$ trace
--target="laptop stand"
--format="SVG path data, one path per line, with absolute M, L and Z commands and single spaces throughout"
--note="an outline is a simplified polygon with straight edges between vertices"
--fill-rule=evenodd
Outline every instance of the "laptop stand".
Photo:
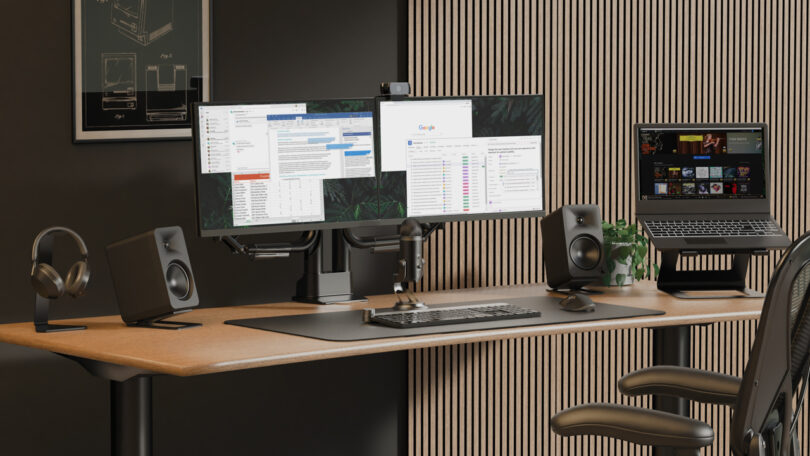
M 680 299 L 717 299 L 740 298 L 761 298 L 765 295 L 750 289 L 746 286 L 746 276 L 752 254 L 766 254 L 764 251 L 739 252 L 733 253 L 733 265 L 731 269 L 725 270 L 711 270 L 677 271 L 677 263 L 680 256 L 693 256 L 703 252 L 692 251 L 684 252 L 676 250 L 662 251 L 662 264 L 658 277 L 658 289 Z M 721 292 L 720 294 L 708 293 L 713 291 Z M 724 253 L 714 251 L 710 253 Z M 737 293 L 726 293 L 732 291 Z

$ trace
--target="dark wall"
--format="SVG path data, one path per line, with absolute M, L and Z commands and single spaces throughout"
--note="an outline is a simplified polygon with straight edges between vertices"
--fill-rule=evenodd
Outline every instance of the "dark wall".
M 0 309 L 0 319 L 5 322 L 31 320 L 32 298 L 29 283 L 31 240 L 41 228 L 60 223 L 78 231 L 88 243 L 92 276 L 87 296 L 75 302 L 67 298 L 56 306 L 55 314 L 66 316 L 117 313 L 115 299 L 103 249 L 108 243 L 158 226 L 179 225 L 184 229 L 203 307 L 285 300 L 294 295 L 294 282 L 304 269 L 301 257 L 251 263 L 246 257 L 232 256 L 224 245 L 195 236 L 193 148 L 190 141 L 72 144 L 71 36 L 69 4 L 45 13 L 28 1 L 6 8 L 15 20 L 0 32 L 8 62 L 20 62 L 19 69 L 0 72 L 3 98 L 0 113 L 5 161 L 1 169 L 6 221 L 0 227 L 4 260 L 0 266 L 5 303 Z M 405 77 L 397 19 L 401 6 L 397 1 L 358 1 L 349 3 L 312 0 L 289 2 L 264 2 L 256 0 L 232 0 L 213 2 L 213 96 L 215 100 L 272 100 L 374 96 L 380 82 Z M 354 252 L 356 265 L 367 273 L 354 274 L 358 291 L 365 293 L 384 292 L 394 270 L 392 256 L 369 257 L 364 252 Z M 74 249 L 67 240 L 58 249 L 57 263 L 76 260 Z M 286 238 L 276 235 L 259 238 L 270 241 Z
M 51 313 L 57 318 L 118 313 L 103 251 L 108 243 L 158 226 L 181 225 L 185 231 L 202 306 L 222 306 L 288 300 L 304 265 L 300 257 L 253 263 L 244 257 L 232 256 L 223 245 L 195 236 L 193 153 L 191 141 L 72 144 L 71 2 L 57 2 L 46 10 L 38 2 L 15 2 L 2 5 L 6 24 L 0 31 L 6 65 L 0 75 L 0 123 L 4 159 L 0 171 L 4 220 L 0 227 L 0 284 L 5 294 L 0 309 L 0 323 L 32 320 L 33 297 L 29 282 L 31 240 L 40 229 L 57 223 L 77 230 L 88 243 L 92 275 L 87 295 L 79 300 L 61 299 Z M 406 26 L 408 9 L 404 0 L 335 2 L 327 0 L 298 0 L 294 2 L 230 0 L 213 2 L 213 95 L 215 100 L 272 100 L 374 96 L 380 82 L 407 78 Z M 107 454 L 108 439 L 107 385 L 64 359 L 38 351 L 0 344 L 0 435 L 9 454 L 54 454 L 68 441 L 71 454 Z M 322 411 L 310 400 L 295 404 L 274 389 L 312 383 L 311 378 L 335 379 L 347 397 L 360 398 L 368 391 L 404 377 L 405 361 L 401 354 L 354 360 L 341 360 L 193 379 L 160 379 L 156 383 L 156 413 L 177 408 L 176 420 L 185 419 L 184 429 L 208 429 L 215 423 L 228 423 L 218 412 L 240 416 L 244 402 L 246 415 L 270 427 L 277 421 L 261 421 L 264 413 L 292 413 L 291 420 L 316 426 L 340 426 L 341 409 L 329 407 Z M 393 256 L 353 253 L 355 291 L 366 294 L 387 292 L 395 265 Z M 56 267 L 63 272 L 76 253 L 68 241 L 58 241 Z M 156 438 L 166 448 L 182 448 L 168 436 L 156 428 Z M 390 411 L 401 405 L 401 395 L 392 404 L 357 406 Z M 276 235 L 255 239 L 265 241 L 292 239 L 296 235 Z M 251 454 L 256 437 L 247 439 L 243 453 Z M 209 409 L 193 407 L 194 400 L 215 405 Z M 37 438 L 46 424 L 52 439 Z M 184 400 L 173 404 L 174 392 L 182 392 Z M 156 416 L 157 426 L 172 425 Z M 210 455 L 224 451 L 212 444 Z M 204 445 L 193 454 L 207 454 Z M 369 416 L 373 421 L 386 422 L 379 416 Z M 196 438 L 191 431 L 184 439 Z

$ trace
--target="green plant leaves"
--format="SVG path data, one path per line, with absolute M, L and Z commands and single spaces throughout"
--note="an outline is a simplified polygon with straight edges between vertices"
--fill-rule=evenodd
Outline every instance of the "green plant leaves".
M 613 260 L 621 264 L 628 264 L 628 259 L 634 256 L 635 249 L 635 245 L 625 245 L 621 246 L 617 249 L 614 248 L 614 255 Z
M 611 275 L 616 268 L 616 264 L 629 265 L 631 277 L 640 280 L 647 276 L 650 272 L 647 262 L 647 257 L 649 250 L 649 241 L 643 234 L 635 223 L 631 224 L 626 220 L 620 219 L 614 224 L 602 220 L 603 240 L 607 274 L 602 283 L 609 284 Z M 623 286 L 627 277 L 623 274 L 616 274 L 616 283 Z M 659 271 L 659 265 L 653 264 L 654 278 L 657 278 Z M 628 244 L 619 246 L 615 244 Z

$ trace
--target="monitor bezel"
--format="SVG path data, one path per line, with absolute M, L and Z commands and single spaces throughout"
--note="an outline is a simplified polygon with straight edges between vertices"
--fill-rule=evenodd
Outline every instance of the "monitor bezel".
M 720 214 L 749 213 L 769 213 L 771 205 L 770 150 L 768 126 L 764 123 L 649 123 L 634 125 L 633 144 L 634 151 L 636 215 L 698 214 L 716 213 Z M 763 152 L 765 187 L 765 198 L 759 199 L 723 199 L 719 200 L 699 199 L 669 200 L 662 199 L 654 200 L 645 200 L 641 199 L 640 158 L 640 134 L 642 130 L 650 129 L 665 130 L 707 130 L 711 129 L 728 131 L 735 130 L 755 129 L 760 127 L 763 132 Z
M 504 94 L 500 95 L 445 96 L 409 97 L 394 99 L 388 97 L 376 97 L 375 113 L 377 117 L 375 128 L 375 147 L 378 152 L 376 156 L 378 173 L 378 179 L 382 171 L 381 162 L 382 158 L 381 137 L 379 130 L 382 120 L 380 114 L 380 103 L 384 101 L 402 102 L 425 101 L 453 99 L 458 100 L 473 100 L 473 104 L 476 99 L 503 98 L 540 98 L 543 105 L 544 116 L 542 137 L 540 150 L 541 156 L 541 174 L 543 178 L 543 208 L 535 211 L 504 212 L 494 213 L 460 214 L 411 217 L 423 223 L 456 222 L 483 220 L 496 220 L 516 218 L 529 218 L 542 217 L 546 216 L 547 196 L 546 188 L 548 184 L 545 172 L 545 142 L 546 138 L 545 103 L 545 97 L 541 94 L 521 94 L 511 95 Z M 405 220 L 404 218 L 390 218 L 380 220 L 392 221 L 397 224 Z
M 375 97 L 352 97 L 348 98 L 328 98 L 301 100 L 243 101 L 220 101 L 198 102 L 193 104 L 192 134 L 195 176 L 195 205 L 197 234 L 201 237 L 212 237 L 285 233 L 315 230 L 338 229 L 371 226 L 382 226 L 394 224 L 391 220 L 377 218 L 368 220 L 358 221 L 328 222 L 324 221 L 262 225 L 217 229 L 203 229 L 201 224 L 199 182 L 201 174 L 201 156 L 199 132 L 195 126 L 199 118 L 199 107 L 204 106 L 241 106 L 303 103 L 329 101 L 347 101 L 359 100 L 369 102 L 375 117 L 377 116 Z M 379 178 L 376 172 L 378 161 L 375 155 L 375 178 Z M 376 138 L 374 139 L 375 154 L 378 155 Z M 377 122 L 373 123 L 374 134 L 376 135 Z

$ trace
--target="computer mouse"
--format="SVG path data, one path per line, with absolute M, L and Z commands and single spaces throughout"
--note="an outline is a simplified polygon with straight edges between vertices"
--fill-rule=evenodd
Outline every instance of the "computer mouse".
M 572 293 L 560 301 L 561 309 L 572 312 L 590 312 L 594 311 L 596 306 L 589 296 L 582 293 Z

